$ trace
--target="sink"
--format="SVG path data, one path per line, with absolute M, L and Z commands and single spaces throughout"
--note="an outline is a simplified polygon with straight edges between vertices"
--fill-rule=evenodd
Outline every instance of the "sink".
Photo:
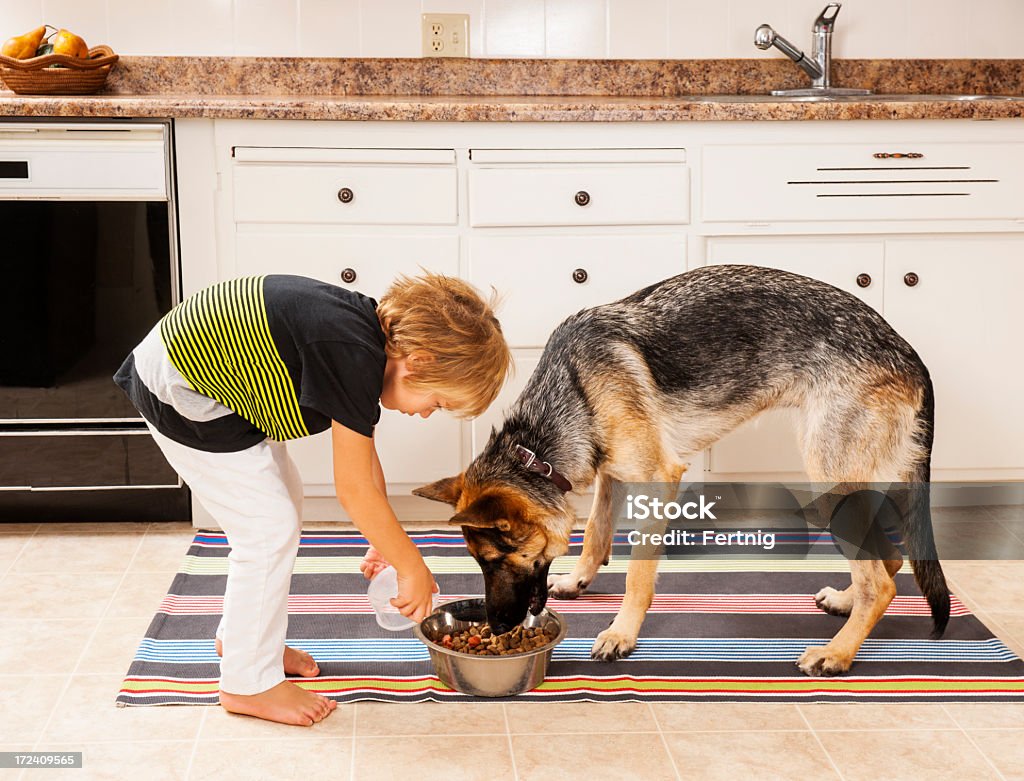
M 972 94 L 965 95 L 919 95 L 907 96 L 911 99 L 918 100 L 940 100 L 963 101 L 982 101 L 986 100 L 1003 101 L 1020 101 L 1024 100 L 1024 96 L 1006 95 Z M 898 99 L 902 96 L 896 95 L 886 95 L 885 99 Z
M 984 101 L 988 100 L 1001 101 L 1024 101 L 1024 96 L 979 94 L 878 94 L 859 97 L 836 96 L 829 98 L 825 98 L 826 102 L 833 101 L 848 102 L 852 100 L 890 102 L 954 101 L 958 102 L 969 101 Z
M 779 96 L 767 94 L 755 95 L 709 95 L 687 96 L 695 102 L 752 103 L 772 102 L 789 103 L 902 102 L 939 102 L 946 101 L 959 102 L 982 101 L 1024 101 L 1024 96 L 979 94 L 882 94 L 860 95 L 817 95 Z

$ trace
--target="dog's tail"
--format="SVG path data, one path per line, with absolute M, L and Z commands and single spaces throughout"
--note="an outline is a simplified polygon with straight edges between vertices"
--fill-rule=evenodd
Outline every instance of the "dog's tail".
M 934 431 L 934 396 L 932 384 L 926 369 L 922 366 L 924 373 L 924 391 L 921 405 L 916 417 L 915 443 L 919 454 L 918 459 L 907 478 L 907 487 L 903 535 L 917 584 L 928 602 L 933 619 L 932 640 L 942 636 L 947 626 L 950 614 L 950 593 L 939 561 L 935 544 L 930 509 L 930 463 Z

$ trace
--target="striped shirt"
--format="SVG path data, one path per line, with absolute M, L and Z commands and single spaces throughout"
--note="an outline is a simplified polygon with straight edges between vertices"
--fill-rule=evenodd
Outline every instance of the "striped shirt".
M 149 337 L 128 358 L 114 379 L 157 430 L 182 444 L 204 450 L 223 451 L 242 449 L 268 437 L 279 442 L 304 437 L 328 429 L 333 420 L 369 437 L 380 415 L 379 402 L 385 364 L 384 335 L 376 316 L 376 302 L 360 294 L 303 277 L 272 275 L 225 281 L 194 294 L 173 309 L 156 326 L 160 343 Z M 215 402 L 224 414 L 195 414 L 197 398 Z M 154 359 L 152 350 L 159 349 L 162 354 Z M 161 369 L 160 359 L 169 364 Z
M 309 432 L 302 417 L 295 388 L 270 333 L 263 290 L 265 277 L 248 277 L 218 284 L 197 293 L 172 310 L 160 323 L 161 339 L 173 364 L 195 390 L 218 401 L 267 433 L 271 439 L 282 441 L 308 436 Z

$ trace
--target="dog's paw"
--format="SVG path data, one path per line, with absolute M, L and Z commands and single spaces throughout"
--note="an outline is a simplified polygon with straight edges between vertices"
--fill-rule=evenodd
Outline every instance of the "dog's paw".
M 597 661 L 614 661 L 628 655 L 635 649 L 637 640 L 636 636 L 623 633 L 610 628 L 598 634 L 590 656 Z
M 811 677 L 833 676 L 847 672 L 852 664 L 852 658 L 846 655 L 836 653 L 833 649 L 827 647 L 808 647 L 796 663 L 802 672 Z
M 848 616 L 852 609 L 852 597 L 845 592 L 837 590 L 831 587 L 824 587 L 813 597 L 818 608 L 831 615 L 838 616 Z
M 548 588 L 550 596 L 559 599 L 576 599 L 584 589 L 589 585 L 589 581 L 579 577 L 572 573 L 560 575 L 552 575 L 548 577 Z

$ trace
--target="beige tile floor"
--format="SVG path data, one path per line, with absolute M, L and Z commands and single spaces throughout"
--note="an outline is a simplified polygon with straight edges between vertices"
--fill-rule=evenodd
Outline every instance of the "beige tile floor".
M 826 705 L 693 703 L 398 705 L 366 703 L 342 706 L 326 722 L 309 729 L 286 727 L 225 713 L 217 707 L 114 708 L 113 699 L 137 645 L 184 554 L 192 532 L 186 524 L 0 524 L 0 750 L 82 750 L 86 767 L 80 770 L 0 770 L 0 779 L 42 779 L 57 775 L 77 781 L 88 779 L 349 779 L 625 779 L 911 779 L 1024 779 L 1024 704 L 830 704 Z M 1024 561 L 948 561 L 944 567 L 955 590 L 1017 654 L 1024 651 Z M 1024 538 L 1018 515 L 988 510 L 985 519 L 1010 524 Z

